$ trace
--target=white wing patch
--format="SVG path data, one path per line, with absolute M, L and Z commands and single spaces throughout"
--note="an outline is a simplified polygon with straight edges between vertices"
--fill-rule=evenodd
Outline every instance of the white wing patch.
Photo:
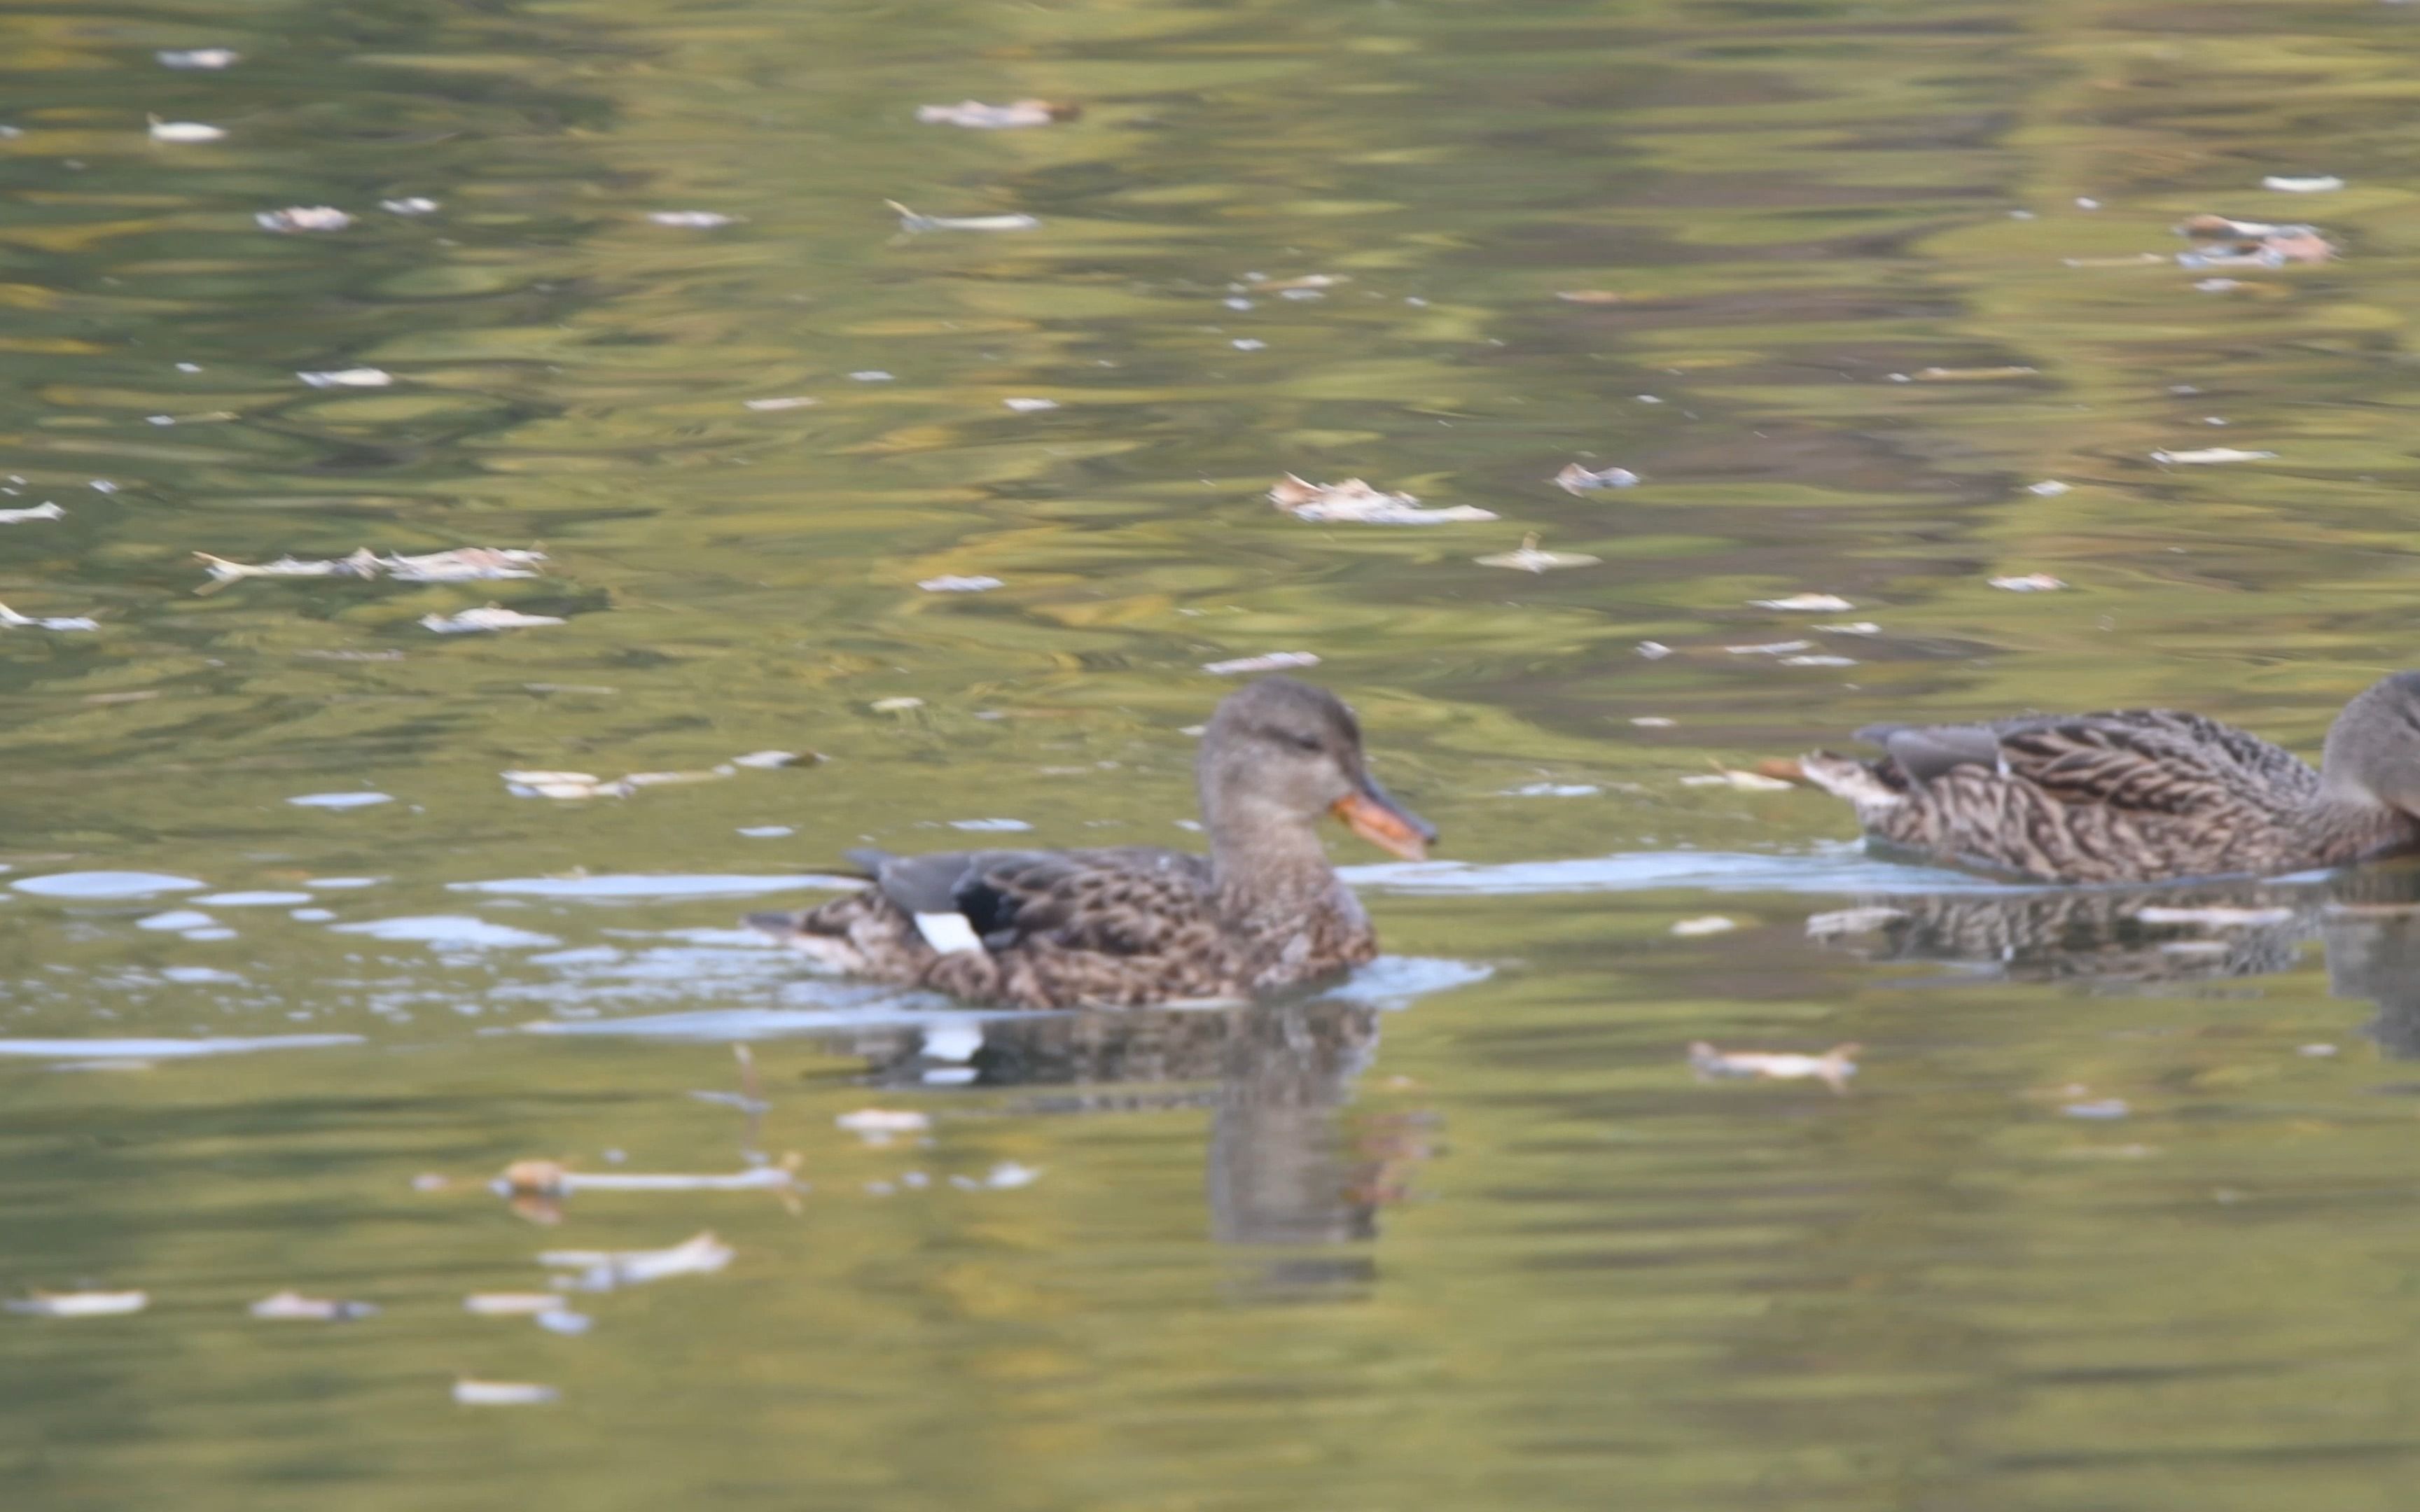
M 913 918 L 917 927 L 926 943 L 939 952 L 946 955 L 965 951 L 981 952 L 985 947 L 965 915 L 954 912 L 914 913 Z

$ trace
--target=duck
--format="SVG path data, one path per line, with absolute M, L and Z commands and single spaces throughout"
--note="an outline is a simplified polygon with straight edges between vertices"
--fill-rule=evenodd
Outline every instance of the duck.
M 804 912 L 751 915 L 746 921 L 842 975 L 941 992 L 974 1005 L 1023 1009 L 1120 1008 L 1176 1002 L 1251 1000 L 1342 974 L 1377 955 L 1377 936 L 1364 909 L 1332 867 L 1317 827 L 1330 814 L 1365 840 L 1404 860 L 1424 860 L 1436 829 L 1388 794 L 1368 770 L 1359 725 L 1352 708 L 1326 688 L 1275 675 L 1250 683 L 1219 702 L 1197 748 L 1196 785 L 1209 855 L 1142 846 L 1072 850 L 981 850 L 899 856 L 873 849 L 846 853 L 871 885 Z
M 2420 671 L 2387 677 L 2352 699 L 2332 724 L 2318 770 L 2289 751 L 2209 717 L 2168 709 L 2139 709 L 2069 716 L 2030 716 L 1975 725 L 1873 725 L 1856 733 L 1885 753 L 1871 761 L 1820 750 L 1780 766 L 1851 804 L 1869 841 L 1935 861 L 2050 883 L 2138 883 L 2329 869 L 2420 849 Z

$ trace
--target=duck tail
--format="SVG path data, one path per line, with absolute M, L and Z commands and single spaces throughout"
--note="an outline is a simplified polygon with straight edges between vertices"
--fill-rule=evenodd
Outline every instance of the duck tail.
M 1851 803 L 1862 813 L 1897 807 L 1906 795 L 1885 781 L 1873 766 L 1866 762 L 1826 751 L 1815 751 L 1800 757 L 1794 764 L 1807 782 Z

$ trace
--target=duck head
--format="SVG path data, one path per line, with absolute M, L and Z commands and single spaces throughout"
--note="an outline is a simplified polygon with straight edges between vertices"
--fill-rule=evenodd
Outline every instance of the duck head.
M 1293 832 L 1307 836 L 1324 814 L 1334 814 L 1360 836 L 1403 859 L 1423 860 L 1435 828 L 1388 795 L 1367 771 L 1358 724 L 1349 707 L 1326 690 L 1290 678 L 1272 676 L 1255 682 L 1224 699 L 1210 720 L 1196 761 L 1204 823 L 1217 841 L 1249 846 Z
M 2329 797 L 2392 809 L 2420 819 L 2420 671 L 2403 671 L 2384 679 L 2352 700 L 2332 725 L 2323 748 L 2322 768 L 2323 784 Z

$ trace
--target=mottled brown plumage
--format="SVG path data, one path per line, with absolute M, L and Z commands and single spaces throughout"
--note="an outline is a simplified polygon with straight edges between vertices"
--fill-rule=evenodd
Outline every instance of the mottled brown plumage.
M 1937 860 L 2057 882 L 2100 883 L 2282 872 L 2330 867 L 2420 848 L 2420 672 L 2404 672 L 2381 681 L 2352 701 L 2330 731 L 2321 770 L 2240 730 L 2186 712 L 2148 710 L 2023 717 L 1977 726 L 1874 726 L 1858 733 L 1887 752 L 1870 763 L 1821 751 L 1800 760 L 1807 779 L 1852 803 L 1870 838 Z
M 1417 858 L 1435 831 L 1389 799 L 1366 772 L 1357 720 L 1332 694 L 1291 679 L 1266 677 L 1222 702 L 1203 738 L 1196 772 L 1210 856 L 1143 847 L 1063 851 L 988 850 L 900 857 L 872 851 L 851 853 L 874 879 L 869 888 L 800 914 L 753 915 L 749 921 L 847 974 L 934 989 L 977 1003 L 1032 1008 L 1112 1007 L 1197 999 L 1244 999 L 1330 976 L 1373 958 L 1377 944 L 1365 912 L 1330 866 L 1314 826 L 1328 812 L 1394 853 Z

